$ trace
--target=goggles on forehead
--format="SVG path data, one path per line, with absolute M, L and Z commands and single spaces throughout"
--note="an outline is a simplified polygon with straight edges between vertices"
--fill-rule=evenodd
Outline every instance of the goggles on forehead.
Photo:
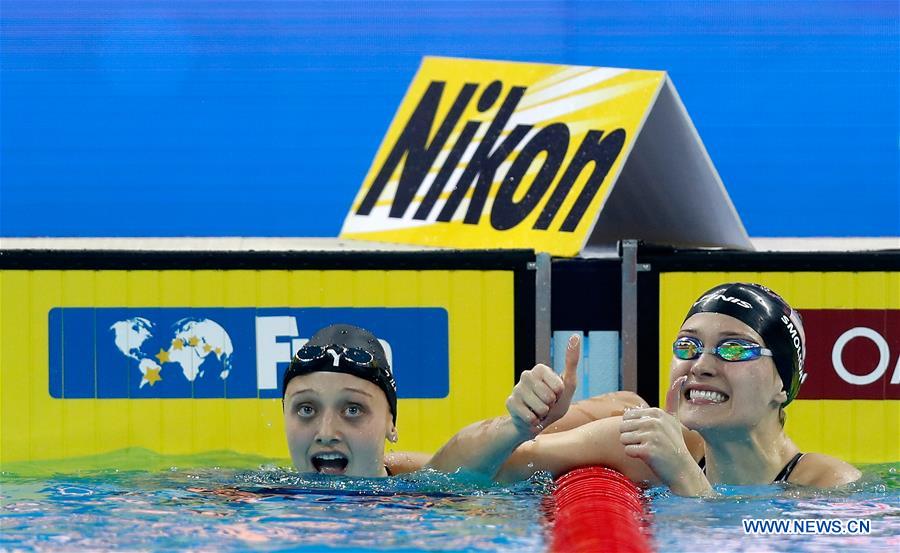
M 305 345 L 295 353 L 295 360 L 301 367 L 313 369 L 330 365 L 337 367 L 367 369 L 379 369 L 378 365 L 372 353 L 359 348 L 349 348 L 338 345 L 319 346 L 313 345 Z
M 678 359 L 687 360 L 697 359 L 702 353 L 709 353 L 729 362 L 734 362 L 755 360 L 762 356 L 772 357 L 772 350 L 746 340 L 734 338 L 724 340 L 715 347 L 705 349 L 701 340 L 691 337 L 680 337 L 673 343 L 673 353 Z

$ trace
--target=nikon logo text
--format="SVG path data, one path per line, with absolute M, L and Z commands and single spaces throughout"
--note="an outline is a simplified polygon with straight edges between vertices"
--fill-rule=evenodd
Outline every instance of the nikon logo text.
M 467 83 L 462 86 L 442 121 L 437 119 L 438 109 L 446 88 L 445 81 L 431 81 L 396 140 L 355 212 L 363 217 L 370 214 L 396 172 L 400 172 L 388 217 L 396 219 L 447 222 L 453 220 L 465 197 L 470 196 L 462 222 L 471 226 L 479 224 L 499 168 L 512 156 L 511 163 L 496 192 L 490 211 L 490 225 L 497 230 L 508 230 L 518 226 L 549 196 L 532 227 L 536 230 L 548 230 L 554 224 L 563 232 L 574 232 L 623 148 L 626 138 L 625 129 L 588 130 L 565 166 L 572 131 L 567 123 L 555 122 L 538 129 L 531 123 L 510 124 L 527 87 L 511 85 L 504 90 L 504 83 L 497 79 L 479 90 L 479 84 Z M 584 172 L 590 172 L 568 211 L 560 215 L 561 207 Z M 477 113 L 494 112 L 493 119 L 462 121 L 462 116 L 474 100 Z M 543 160 L 527 190 L 522 193 L 518 190 L 531 166 L 540 156 Z M 455 133 L 455 141 L 440 166 L 436 167 L 438 156 Z M 414 211 L 409 207 L 421 192 L 421 200 Z M 437 172 L 428 186 L 426 178 L 432 170 Z

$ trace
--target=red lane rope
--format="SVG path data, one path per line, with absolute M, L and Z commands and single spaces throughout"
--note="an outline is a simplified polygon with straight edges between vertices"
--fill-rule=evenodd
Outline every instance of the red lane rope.
M 621 473 L 604 467 L 587 467 L 574 470 L 556 479 L 557 487 L 553 494 L 555 502 L 551 551 L 555 553 L 588 552 L 631 553 L 648 553 L 652 551 L 649 539 L 642 530 L 644 523 L 644 500 L 640 489 Z

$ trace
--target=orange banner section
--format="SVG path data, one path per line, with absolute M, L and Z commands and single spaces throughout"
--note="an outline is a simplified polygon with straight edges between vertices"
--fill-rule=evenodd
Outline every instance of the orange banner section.
M 900 400 L 900 309 L 803 309 L 802 314 L 808 336 L 806 364 L 811 367 L 829 367 L 833 370 L 820 371 L 815 378 L 809 379 L 801 389 L 798 399 L 865 399 L 870 400 L 887 399 Z

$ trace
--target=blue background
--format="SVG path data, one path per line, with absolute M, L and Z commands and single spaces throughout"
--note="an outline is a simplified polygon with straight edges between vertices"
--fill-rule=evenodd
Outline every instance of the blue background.
M 56 398 L 227 398 L 281 397 L 281 381 L 289 363 L 279 363 L 277 371 L 278 390 L 258 390 L 255 318 L 267 316 L 292 316 L 296 318 L 300 337 L 309 339 L 318 329 L 338 321 L 366 328 L 391 345 L 394 377 L 398 383 L 398 398 L 444 398 L 449 392 L 448 312 L 440 308 L 140 308 L 52 308 L 48 314 L 49 336 L 49 393 Z M 142 376 L 137 360 L 127 357 L 116 348 L 112 323 L 142 316 L 155 324 L 154 334 L 142 344 L 141 351 L 150 359 L 161 349 L 168 350 L 175 335 L 172 329 L 180 319 L 211 319 L 223 327 L 232 341 L 231 370 L 226 380 L 218 378 L 222 366 L 212 353 L 203 363 L 204 375 L 191 382 L 184 377 L 181 366 L 174 362 L 162 364 L 161 381 L 140 388 Z M 278 340 L 290 343 L 291 337 L 285 336 Z
M 671 75 L 751 236 L 900 236 L 900 186 L 898 182 L 898 2 L 524 2 L 253 2 L 180 0 L 151 2 L 3 0 L 0 66 L 0 236 L 335 236 L 422 56 L 435 55 L 667 70 Z

